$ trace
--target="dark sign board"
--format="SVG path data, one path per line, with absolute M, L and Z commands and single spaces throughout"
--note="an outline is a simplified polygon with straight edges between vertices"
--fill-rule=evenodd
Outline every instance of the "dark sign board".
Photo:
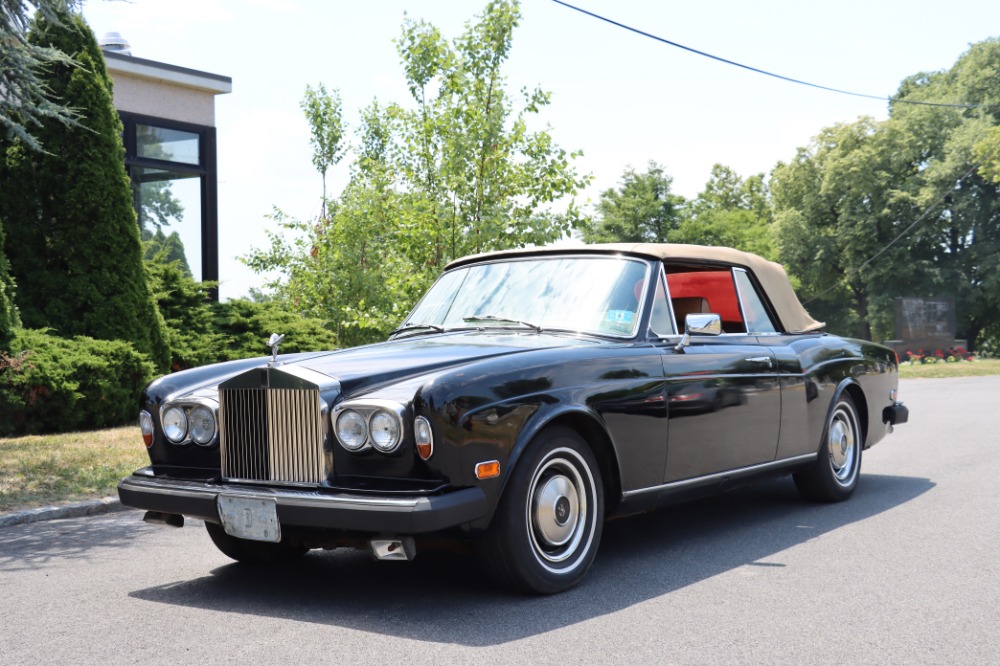
M 952 340 L 955 334 L 955 313 L 953 300 L 942 298 L 897 298 L 896 303 L 896 337 L 900 340 L 937 339 Z

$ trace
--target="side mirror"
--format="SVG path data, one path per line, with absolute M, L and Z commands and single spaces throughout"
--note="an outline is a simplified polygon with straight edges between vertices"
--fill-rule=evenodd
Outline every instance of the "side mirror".
M 690 342 L 692 335 L 701 335 L 716 336 L 722 334 L 721 318 L 719 314 L 711 313 L 705 314 L 688 314 L 685 319 L 685 332 L 681 340 L 675 348 L 675 351 L 682 351 Z

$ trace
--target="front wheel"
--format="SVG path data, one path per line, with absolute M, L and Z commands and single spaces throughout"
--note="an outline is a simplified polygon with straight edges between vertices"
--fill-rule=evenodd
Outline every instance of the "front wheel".
M 293 545 L 286 541 L 275 543 L 255 541 L 237 538 L 227 534 L 220 524 L 205 521 L 205 526 L 208 533 L 215 546 L 224 554 L 232 559 L 242 563 L 260 565 L 269 565 L 285 563 L 300 558 L 310 549 L 306 547 Z
M 575 586 L 584 576 L 594 560 L 602 532 L 604 513 L 603 489 L 599 466 L 591 449 L 576 432 L 562 427 L 548 429 L 539 435 L 517 465 L 501 499 L 490 527 L 479 546 L 485 567 L 498 582 L 512 588 L 543 594 L 560 592 Z
M 846 500 L 854 492 L 859 480 L 863 444 L 859 418 L 852 398 L 845 392 L 838 397 L 828 418 L 818 459 L 811 468 L 794 475 L 794 480 L 800 492 L 806 499 L 822 502 L 833 502 Z

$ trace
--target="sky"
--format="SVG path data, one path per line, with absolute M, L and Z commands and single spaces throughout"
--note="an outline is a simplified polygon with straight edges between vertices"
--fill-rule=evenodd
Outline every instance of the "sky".
M 429 21 L 452 39 L 483 9 L 486 0 L 240 0 L 86 0 L 82 12 L 98 37 L 115 30 L 129 40 L 134 56 L 232 77 L 233 93 L 216 97 L 219 187 L 220 297 L 241 297 L 264 281 L 240 263 L 238 257 L 267 244 L 265 229 L 277 230 L 267 218 L 274 206 L 296 218 L 314 218 L 321 209 L 321 180 L 311 163 L 308 126 L 299 106 L 307 84 L 340 90 L 349 131 L 358 127 L 359 111 L 377 97 L 382 103 L 410 101 L 395 44 L 404 16 Z M 887 103 L 792 84 L 704 58 L 609 25 L 547 0 L 521 0 L 522 21 L 514 34 L 511 56 L 505 68 L 509 92 L 537 86 L 552 92 L 552 102 L 539 116 L 561 148 L 584 151 L 575 165 L 594 180 L 576 199 L 587 209 L 605 190 L 617 186 L 628 165 L 643 171 L 650 160 L 658 162 L 673 179 L 673 192 L 691 198 L 703 189 L 714 163 L 727 165 L 743 176 L 769 172 L 780 161 L 790 161 L 822 128 L 863 117 L 886 118 Z M 911 74 L 949 69 L 970 44 L 1000 34 L 1000 1 L 973 0 L 945 4 L 939 0 L 845 0 L 834 4 L 785 0 L 678 2 L 671 0 L 577 0 L 571 4 L 678 43 L 760 69 L 834 88 L 887 97 Z M 349 158 L 328 173 L 328 190 L 338 193 L 347 180 Z

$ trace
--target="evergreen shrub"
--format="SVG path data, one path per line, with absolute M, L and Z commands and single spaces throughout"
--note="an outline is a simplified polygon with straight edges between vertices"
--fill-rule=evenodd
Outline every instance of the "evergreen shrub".
M 77 431 L 116 426 L 135 421 L 141 390 L 153 378 L 154 366 L 129 343 L 122 341 L 104 341 L 80 336 L 71 339 L 53 336 L 47 330 L 19 329 L 14 332 L 7 351 L 0 352 L 0 435 Z
M 286 334 L 281 346 L 281 353 L 335 349 L 338 345 L 336 335 L 325 327 L 325 321 L 300 315 L 279 302 L 257 302 L 244 299 L 216 303 L 211 294 L 213 283 L 195 281 L 177 261 L 167 262 L 161 254 L 146 262 L 151 289 L 164 319 L 167 338 L 171 353 L 171 370 L 175 371 L 212 363 L 267 355 L 269 351 L 266 342 L 272 333 Z

